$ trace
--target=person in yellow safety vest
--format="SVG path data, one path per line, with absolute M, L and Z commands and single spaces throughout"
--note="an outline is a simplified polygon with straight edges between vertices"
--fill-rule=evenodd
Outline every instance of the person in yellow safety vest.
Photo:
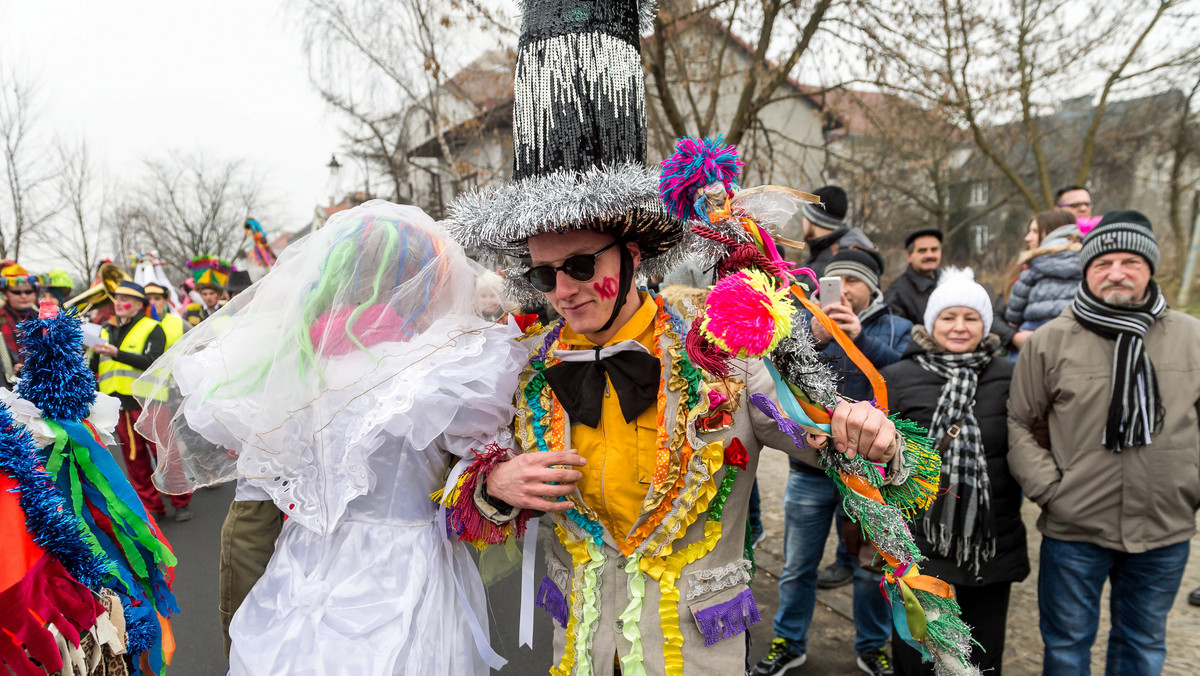
M 166 516 L 162 497 L 152 481 L 157 450 L 153 443 L 134 430 L 134 425 L 144 411 L 134 395 L 134 382 L 166 349 L 166 335 L 159 323 L 144 314 L 146 296 L 144 288 L 134 282 L 122 281 L 113 294 L 115 314 L 102 329 L 101 336 L 105 341 L 93 347 L 92 366 L 97 375 L 100 391 L 117 397 L 122 404 L 117 430 L 128 477 L 147 510 L 160 518 Z M 170 495 L 176 521 L 186 521 L 192 518 L 189 495 Z
M 150 282 L 143 287 L 148 305 L 147 316 L 158 321 L 162 327 L 166 337 L 166 348 L 169 349 L 183 334 L 191 326 L 177 314 L 172 311 L 168 303 L 169 291 L 157 283 Z

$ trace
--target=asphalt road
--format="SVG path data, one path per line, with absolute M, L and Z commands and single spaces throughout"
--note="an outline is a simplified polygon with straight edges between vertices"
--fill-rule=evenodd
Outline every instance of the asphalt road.
M 195 494 L 191 505 L 195 518 L 190 522 L 176 523 L 168 516 L 161 525 L 180 562 L 176 569 L 174 590 L 182 612 L 172 621 L 177 648 L 169 673 L 173 676 L 218 676 L 225 673 L 227 666 L 222 644 L 218 612 L 218 582 L 219 534 L 226 511 L 234 492 L 232 483 L 211 489 L 202 489 Z M 511 676 L 548 673 L 552 660 L 552 625 L 548 614 L 536 608 L 534 648 L 518 647 L 518 625 L 511 619 L 516 617 L 519 604 L 519 575 L 514 574 L 492 585 L 489 598 L 493 647 L 509 660 L 508 666 L 496 673 Z M 752 629 L 751 658 L 758 659 L 768 650 L 772 632 L 770 619 L 777 604 L 776 578 L 762 570 L 755 580 L 754 589 L 764 620 Z M 540 580 L 545 570 L 540 556 L 535 580 Z M 837 671 L 819 671 L 809 668 L 805 673 L 845 673 Z M 548 529 L 542 529 L 543 537 L 549 535 Z

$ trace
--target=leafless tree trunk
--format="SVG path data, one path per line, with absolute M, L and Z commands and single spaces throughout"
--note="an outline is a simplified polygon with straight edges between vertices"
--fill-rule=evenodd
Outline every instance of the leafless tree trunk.
M 138 187 L 130 215 L 138 217 L 140 233 L 164 259 L 175 265 L 181 265 L 189 258 L 212 255 L 230 259 L 235 255 L 244 235 L 243 225 L 246 217 L 264 207 L 261 178 L 250 171 L 239 160 L 208 164 L 202 157 L 173 155 L 165 159 L 147 162 L 144 177 Z M 120 251 L 121 256 L 135 251 Z
M 456 123 L 444 88 L 451 75 L 446 67 L 469 26 L 483 26 L 487 32 L 512 34 L 511 23 L 479 0 L 455 0 L 449 4 L 435 0 L 407 0 L 399 3 L 382 0 L 297 0 L 305 30 L 305 50 L 308 54 L 311 82 L 330 106 L 347 117 L 350 125 L 344 130 L 349 155 L 366 160 L 392 190 L 392 199 L 402 200 L 415 166 L 409 154 L 414 144 L 433 139 L 444 159 L 435 170 L 456 186 L 469 170 L 448 137 Z
M 900 4 L 873 4 L 861 28 L 861 46 L 882 87 L 932 105 L 941 105 L 954 112 L 955 122 L 967 130 L 973 145 L 1013 187 L 1033 212 L 1053 207 L 1054 177 L 1070 167 L 1076 182 L 1084 185 L 1091 175 L 1109 102 L 1115 93 L 1135 91 L 1152 74 L 1195 66 L 1200 50 L 1195 10 L 1187 0 L 1137 0 L 1119 4 L 1098 0 L 1014 0 L 996 5 L 965 0 L 908 0 Z M 1047 128 L 1044 118 L 1091 77 L 1103 80 L 1082 135 L 1072 140 L 1069 153 L 1048 151 L 1047 138 L 1061 131 Z
M 43 226 L 59 209 L 61 204 L 53 192 L 54 171 L 45 159 L 49 154 L 38 133 L 37 89 L 32 81 L 23 79 L 0 64 L 0 151 L 3 155 L 5 191 L 0 197 L 4 203 L 4 213 L 0 217 L 0 258 L 19 258 L 23 244 Z
M 721 132 L 729 145 L 741 144 L 763 108 L 775 100 L 776 94 L 807 52 L 835 1 L 818 0 L 812 5 L 794 0 L 714 0 L 707 2 L 663 1 L 652 39 L 644 42 L 644 62 L 666 126 L 672 136 L 712 136 Z M 736 26 L 756 26 L 753 45 L 745 43 L 733 32 Z M 736 107 L 726 121 L 720 120 L 718 104 L 723 99 L 736 100 Z M 750 51 L 744 58 L 735 58 L 734 51 Z M 778 49 L 793 39 L 791 48 Z M 726 85 L 729 81 L 738 83 L 732 90 Z
M 99 261 L 109 214 L 109 190 L 103 185 L 86 142 L 81 142 L 73 148 L 61 143 L 57 150 L 59 165 L 59 193 L 64 201 L 64 207 L 55 220 L 39 234 L 41 244 L 59 257 L 80 280 L 90 280 Z

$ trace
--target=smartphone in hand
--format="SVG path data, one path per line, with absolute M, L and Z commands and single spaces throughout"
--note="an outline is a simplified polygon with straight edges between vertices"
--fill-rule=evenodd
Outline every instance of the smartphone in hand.
M 822 309 L 841 302 L 842 290 L 842 280 L 840 276 L 826 276 L 819 279 L 820 290 L 819 295 L 819 301 Z

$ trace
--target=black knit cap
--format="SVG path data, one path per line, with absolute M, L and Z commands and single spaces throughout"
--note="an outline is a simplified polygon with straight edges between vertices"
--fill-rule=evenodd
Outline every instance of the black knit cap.
M 909 248 L 917 238 L 925 236 L 933 236 L 937 238 L 939 242 L 944 242 L 944 234 L 940 229 L 934 228 L 925 228 L 911 232 L 905 237 L 904 244 L 905 249 Z
M 843 226 L 848 208 L 848 198 L 844 189 L 835 185 L 829 185 L 816 189 L 813 194 L 820 198 L 821 204 L 806 203 L 803 207 L 805 217 L 815 225 L 824 229 L 835 230 Z
M 1083 241 L 1080 257 L 1081 268 L 1085 271 L 1094 259 L 1105 254 L 1120 252 L 1129 252 L 1142 256 L 1148 263 L 1153 274 L 1160 260 L 1160 250 L 1151 224 L 1147 217 L 1140 212 L 1132 210 L 1107 212 L 1098 224 L 1091 230 Z

